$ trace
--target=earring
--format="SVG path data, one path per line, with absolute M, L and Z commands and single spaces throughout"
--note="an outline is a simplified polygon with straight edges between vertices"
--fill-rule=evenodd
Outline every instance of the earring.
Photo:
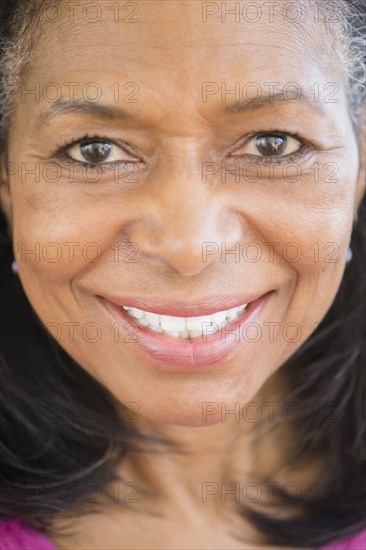
M 16 261 L 15 260 L 12 262 L 12 266 L 11 266 L 13 273 L 18 274 L 18 266 Z
M 346 262 L 347 264 L 350 263 L 353 257 L 353 253 L 351 247 L 349 247 L 347 253 L 346 258 Z

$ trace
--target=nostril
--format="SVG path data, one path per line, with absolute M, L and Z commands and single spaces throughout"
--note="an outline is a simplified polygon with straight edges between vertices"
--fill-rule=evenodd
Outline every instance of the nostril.
M 187 277 L 197 276 L 212 265 L 220 261 L 220 256 L 216 254 L 207 254 L 207 243 L 213 244 L 216 248 L 225 242 L 228 249 L 236 246 L 239 241 L 243 239 L 242 232 L 243 228 L 241 219 L 233 212 L 221 194 L 213 193 L 209 195 L 199 190 L 193 191 L 191 185 L 186 193 L 182 187 L 173 195 L 171 191 L 162 191 L 163 196 L 155 201 L 150 200 L 145 206 L 139 220 L 128 228 L 129 239 L 136 244 L 141 258 L 169 265 L 175 271 L 181 275 Z
M 159 230 L 152 231 L 146 227 L 138 227 L 130 236 L 138 250 L 140 256 L 168 264 L 176 271 L 185 276 L 193 276 L 198 274 L 204 270 L 212 260 L 207 261 L 204 256 L 204 252 L 205 240 L 196 235 L 191 231 L 185 231 L 182 229 L 180 234 L 176 231 L 171 232 L 161 227 Z

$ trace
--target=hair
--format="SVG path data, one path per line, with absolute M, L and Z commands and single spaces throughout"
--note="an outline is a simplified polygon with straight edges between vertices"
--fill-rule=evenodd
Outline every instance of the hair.
M 97 487 L 109 502 L 114 500 L 108 484 L 122 479 L 113 472 L 130 449 L 176 450 L 170 442 L 140 433 L 135 425 L 119 418 L 109 392 L 74 361 L 48 333 L 27 299 L 19 279 L 12 274 L 13 246 L 4 215 L 0 213 L 1 314 L 0 323 L 0 401 L 3 411 L 0 426 L 0 520 L 19 518 L 48 535 L 52 532 L 52 518 L 67 511 L 69 504 L 85 499 L 85 487 Z M 332 305 L 311 337 L 279 369 L 289 388 L 285 403 L 299 403 L 303 413 L 298 421 L 286 462 L 293 463 L 310 451 L 326 457 L 316 500 L 312 486 L 291 503 L 292 508 L 300 512 L 295 515 L 278 517 L 242 504 L 237 510 L 263 534 L 265 544 L 307 548 L 319 546 L 356 533 L 366 526 L 364 514 L 366 499 L 364 478 L 366 454 L 365 385 L 366 281 L 365 264 L 366 251 L 365 196 L 353 229 L 351 243 L 354 258 L 347 267 Z M 6 159 L 8 134 L 12 111 L 12 92 L 31 56 L 32 46 L 40 32 L 39 19 L 51 0 L 3 0 L 0 9 L 0 142 L 2 163 Z M 360 144 L 365 104 L 365 0 L 337 0 L 342 15 L 336 36 L 340 44 L 347 76 L 350 112 Z M 289 507 L 282 488 L 275 485 L 275 494 L 281 506 Z M 89 500 L 90 506 L 80 508 L 79 514 L 95 512 L 97 507 Z M 329 403 L 334 404 L 333 419 L 329 421 Z M 319 416 L 314 423 L 314 402 Z

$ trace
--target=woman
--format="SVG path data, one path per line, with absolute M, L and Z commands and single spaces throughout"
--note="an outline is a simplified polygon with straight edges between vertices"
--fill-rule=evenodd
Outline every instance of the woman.
M 2 61 L 1 178 L 2 235 L 1 394 L 1 522 L 2 548 L 164 549 L 365 548 L 365 430 L 364 399 L 365 275 L 364 2 L 199 2 L 195 1 L 87 2 L 3 0 L 1 10 Z

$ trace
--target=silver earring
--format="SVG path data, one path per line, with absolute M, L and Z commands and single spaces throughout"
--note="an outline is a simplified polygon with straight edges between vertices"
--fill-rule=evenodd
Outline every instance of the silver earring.
M 351 262 L 353 255 L 353 253 L 351 247 L 349 247 L 347 253 L 346 258 L 346 262 L 347 264 Z
M 12 263 L 12 267 L 11 265 L 13 273 L 18 274 L 18 266 L 16 261 L 14 260 Z

